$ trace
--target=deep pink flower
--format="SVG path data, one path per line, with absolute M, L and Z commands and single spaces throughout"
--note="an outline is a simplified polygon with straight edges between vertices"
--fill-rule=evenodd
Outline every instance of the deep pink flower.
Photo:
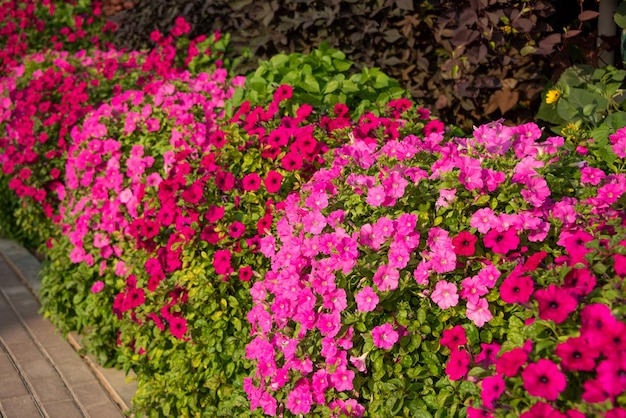
M 188 330 L 187 327 L 187 323 L 185 319 L 181 317 L 176 317 L 174 316 L 169 319 L 170 332 L 178 339 L 183 339 Z
M 478 238 L 474 235 L 467 231 L 461 231 L 457 236 L 452 239 L 452 246 L 454 250 L 455 254 L 462 256 L 470 256 L 474 255 L 475 251 L 475 244 Z
M 495 343 L 489 344 L 481 343 L 481 351 L 475 358 L 475 362 L 479 363 L 483 362 L 487 368 L 490 364 L 495 364 L 497 355 L 501 348 L 499 344 Z
M 596 366 L 596 359 L 599 355 L 598 351 L 588 345 L 583 337 L 571 338 L 557 346 L 555 352 L 561 359 L 561 365 L 564 370 L 570 370 L 593 371 Z
M 470 361 L 470 354 L 465 350 L 457 350 L 452 351 L 449 359 L 446 365 L 445 372 L 450 380 L 458 380 L 467 374 Z
M 502 375 L 497 375 L 488 377 L 482 380 L 481 385 L 481 395 L 483 406 L 486 406 L 488 408 L 493 408 L 493 402 L 497 400 L 505 390 L 505 383 Z
M 457 325 L 450 329 L 444 330 L 442 336 L 440 340 L 440 344 L 452 350 L 456 349 L 461 345 L 467 344 L 465 329 L 461 326 Z
M 248 282 L 250 281 L 253 275 L 253 271 L 251 267 L 249 266 L 243 266 L 239 268 L 239 278 L 241 281 Z
M 242 187 L 244 191 L 255 191 L 259 189 L 262 181 L 260 175 L 257 173 L 250 173 L 243 177 L 242 182 Z
M 379 348 L 388 350 L 392 348 L 399 338 L 399 335 L 393 328 L 390 324 L 387 323 L 382 325 L 374 327 L 371 332 L 372 337 L 374 345 Z
M 570 290 L 566 288 L 561 288 L 551 284 L 548 288 L 537 290 L 534 294 L 534 298 L 538 301 L 539 309 L 539 318 L 546 320 L 552 320 L 556 323 L 561 323 L 577 308 L 578 304 L 576 300 L 572 295 Z
M 520 240 L 517 235 L 517 231 L 513 228 L 510 228 L 505 231 L 500 232 L 500 231 L 493 229 L 488 232 L 483 238 L 485 247 L 490 248 L 495 253 L 505 255 L 510 251 L 515 250 L 519 246 Z
M 510 377 L 517 375 L 519 368 L 528 360 L 528 355 L 524 349 L 520 348 L 515 348 L 510 351 L 506 352 L 502 354 L 497 358 L 496 365 L 496 372 L 505 376 Z
M 609 354 L 607 359 L 601 361 L 597 369 L 597 379 L 605 392 L 612 396 L 617 396 L 626 391 L 626 351 L 616 351 L 610 354 Z
M 524 304 L 528 302 L 534 290 L 534 281 L 528 276 L 522 276 L 519 268 L 515 268 L 507 278 L 503 282 L 500 286 L 500 295 L 503 301 L 510 304 L 517 303 Z
M 551 360 L 541 359 L 534 363 L 529 364 L 522 372 L 523 386 L 530 395 L 540 397 L 550 401 L 556 400 L 561 392 L 565 389 L 567 382 L 566 377 Z
M 626 418 L 626 409 L 617 407 L 606 412 L 604 418 Z M 584 414 L 583 416 L 580 418 L 584 418 Z
M 283 176 L 276 171 L 272 170 L 268 172 L 268 173 L 264 181 L 264 183 L 268 193 L 278 193 L 281 187 Z
M 215 182 L 218 188 L 223 192 L 227 192 L 233 189 L 235 184 L 235 178 L 232 173 L 228 172 L 221 171 L 216 174 L 215 178 Z
M 235 221 L 230 225 L 229 230 L 229 235 L 233 238 L 240 238 L 245 232 L 245 226 L 242 222 Z
M 231 251 L 225 249 L 221 250 L 215 251 L 213 264 L 216 274 L 228 274 L 232 272 L 231 261 Z
M 584 262 L 586 263 L 584 258 L 587 253 L 591 251 L 591 249 L 585 247 L 587 243 L 593 240 L 593 236 L 590 234 L 582 230 L 578 230 L 571 232 L 564 230 L 560 233 L 560 238 L 557 243 L 565 247 L 566 250 L 572 259 L 572 264 L 579 262 Z
M 519 418 L 568 418 L 563 414 L 559 412 L 561 411 L 556 410 L 550 405 L 544 402 L 538 402 L 532 406 L 529 410 L 521 414 Z
M 300 170 L 303 164 L 303 158 L 301 155 L 294 152 L 289 152 L 282 157 L 281 162 L 281 167 L 290 172 Z

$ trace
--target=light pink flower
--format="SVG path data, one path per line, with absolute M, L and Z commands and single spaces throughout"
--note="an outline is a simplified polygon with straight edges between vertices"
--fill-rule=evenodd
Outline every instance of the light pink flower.
M 442 309 L 445 309 L 456 306 L 458 304 L 459 296 L 457 293 L 457 288 L 455 284 L 442 280 L 437 283 L 435 289 L 431 295 L 431 299 Z
M 493 227 L 496 217 L 494 212 L 489 208 L 482 208 L 475 212 L 472 216 L 470 220 L 470 226 L 477 229 L 481 233 L 486 233 Z
M 486 299 L 480 298 L 477 303 L 473 303 L 470 301 L 467 302 L 467 309 L 466 314 L 468 319 L 472 320 L 476 326 L 481 327 L 487 322 L 493 318 L 493 316 L 488 308 L 488 303 Z

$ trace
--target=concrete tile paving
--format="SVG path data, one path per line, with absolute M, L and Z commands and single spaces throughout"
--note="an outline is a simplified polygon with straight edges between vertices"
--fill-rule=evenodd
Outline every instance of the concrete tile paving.
M 121 389 L 112 386 L 102 374 L 88 366 L 89 361 L 85 361 L 39 312 L 40 306 L 35 296 L 40 284 L 34 279 L 40 268 L 38 262 L 24 250 L 13 242 L 0 239 L 0 417 L 13 418 L 33 418 L 37 417 L 56 418 L 90 417 L 117 418 L 124 417 L 123 409 L 128 410 L 128 405 L 124 399 L 130 399 L 134 390 L 133 385 L 118 385 Z M 124 381 L 124 376 L 116 375 L 117 382 Z

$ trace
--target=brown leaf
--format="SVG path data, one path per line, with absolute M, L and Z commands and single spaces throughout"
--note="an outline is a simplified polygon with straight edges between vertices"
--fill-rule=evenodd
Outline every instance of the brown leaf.
M 585 10 L 578 15 L 578 19 L 582 22 L 583 21 L 590 20 L 595 18 L 599 16 L 599 12 L 590 10 Z
M 570 30 L 565 33 L 564 38 L 570 38 L 575 36 L 581 33 L 581 30 Z
M 495 98 L 498 108 L 502 114 L 506 113 L 507 111 L 511 110 L 518 101 L 519 97 L 519 92 L 515 91 L 505 90 L 500 90 L 494 93 Z
M 413 5 L 413 1 L 411 0 L 395 0 L 395 2 L 399 9 L 405 10 L 412 11 L 414 10 Z

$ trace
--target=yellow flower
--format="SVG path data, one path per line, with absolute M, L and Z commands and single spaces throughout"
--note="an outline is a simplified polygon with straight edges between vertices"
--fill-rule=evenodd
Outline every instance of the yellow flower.
M 547 93 L 545 99 L 547 104 L 552 104 L 556 102 L 557 102 L 561 95 L 561 94 L 558 90 L 554 89 L 550 89 Z

